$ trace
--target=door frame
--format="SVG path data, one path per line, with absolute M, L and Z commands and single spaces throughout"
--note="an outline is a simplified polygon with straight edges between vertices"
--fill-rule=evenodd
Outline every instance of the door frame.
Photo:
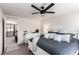
M 5 51 L 5 21 L 3 17 L 2 20 L 2 55 Z

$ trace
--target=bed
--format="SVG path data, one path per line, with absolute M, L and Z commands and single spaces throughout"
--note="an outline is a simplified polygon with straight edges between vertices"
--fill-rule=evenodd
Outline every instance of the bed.
M 78 53 L 78 40 L 76 38 L 72 38 L 70 42 L 71 43 L 64 41 L 59 42 L 55 40 L 52 38 L 38 37 L 35 38 L 33 38 L 29 39 L 28 46 L 29 49 L 36 55 L 77 55 Z

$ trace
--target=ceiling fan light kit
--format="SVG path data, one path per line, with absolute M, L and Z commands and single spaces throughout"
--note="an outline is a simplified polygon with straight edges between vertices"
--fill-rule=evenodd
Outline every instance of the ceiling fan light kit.
M 40 14 L 42 17 L 46 15 L 44 14 Z
M 45 8 L 43 7 L 45 6 L 41 6 L 41 9 L 33 5 L 30 6 L 37 10 L 40 12 L 35 12 L 31 14 L 42 14 L 40 15 L 44 16 L 44 14 L 49 13 L 50 14 L 54 14 L 56 12 L 50 11 L 46 11 L 56 4 L 52 3 Z

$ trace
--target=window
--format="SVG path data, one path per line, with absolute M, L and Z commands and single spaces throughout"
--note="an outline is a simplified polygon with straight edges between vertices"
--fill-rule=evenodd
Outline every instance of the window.
M 6 24 L 6 35 L 7 37 L 12 36 L 13 36 L 14 32 L 14 29 L 15 25 L 13 24 Z

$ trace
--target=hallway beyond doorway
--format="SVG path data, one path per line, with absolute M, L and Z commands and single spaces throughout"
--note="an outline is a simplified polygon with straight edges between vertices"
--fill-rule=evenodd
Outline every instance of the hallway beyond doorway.
M 6 39 L 6 43 L 7 49 L 6 50 L 7 52 L 13 50 L 17 49 L 15 48 L 17 45 L 17 43 L 15 41 L 15 37 L 14 36 L 12 37 L 7 37 Z M 18 48 L 18 47 L 17 46 L 17 48 Z

